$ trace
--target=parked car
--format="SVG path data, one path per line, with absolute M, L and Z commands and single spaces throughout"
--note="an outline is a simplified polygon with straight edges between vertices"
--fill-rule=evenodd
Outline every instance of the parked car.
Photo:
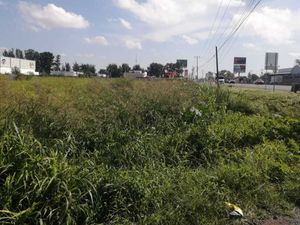
M 237 82 L 234 80 L 229 80 L 230 85 L 231 84 L 235 84 Z
M 261 79 L 257 79 L 254 83 L 254 84 L 259 85 L 266 83 Z

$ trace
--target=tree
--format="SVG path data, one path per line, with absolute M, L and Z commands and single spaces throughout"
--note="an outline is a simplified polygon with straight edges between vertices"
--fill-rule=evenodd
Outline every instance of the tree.
M 175 65 L 175 70 L 177 73 L 178 74 L 183 74 L 183 67 L 182 63 L 178 62 L 176 62 Z
M 164 69 L 168 71 L 169 72 L 176 72 L 176 64 L 172 63 L 167 63 L 164 67 Z
M 121 67 L 122 73 L 129 72 L 131 69 L 129 65 L 124 63 L 124 65 L 123 63 Z
M 5 49 L 2 55 L 5 57 L 10 57 L 8 55 L 8 51 Z
M 55 58 L 55 60 L 53 64 L 53 70 L 56 71 L 60 71 L 61 60 L 61 56 L 59 55 L 58 54 Z
M 44 53 L 40 53 L 40 58 L 39 56 L 40 63 L 40 67 L 39 72 L 42 73 L 50 74 L 51 68 L 52 64 L 53 66 L 54 55 L 50 52 L 42 52 Z
M 86 64 L 81 64 L 80 66 L 80 70 L 84 75 L 89 76 L 94 76 L 96 72 L 95 66 L 94 65 Z
M 118 67 L 116 64 L 110 64 L 106 67 L 108 68 L 106 69 L 110 77 L 117 78 L 115 77 L 120 77 L 122 76 L 122 72 Z
M 61 69 L 61 71 L 66 71 L 66 67 L 65 64 L 62 64 Z
M 300 59 L 296 59 L 295 61 L 296 65 L 300 66 Z
M 250 83 L 254 83 L 258 78 L 259 80 L 259 76 L 255 74 L 251 74 L 249 71 L 248 75 L 248 79 Z
M 70 72 L 71 70 L 70 64 L 69 63 L 65 63 L 65 71 Z
M 24 51 L 25 55 L 25 59 L 30 60 L 38 60 L 39 56 L 39 53 L 32 49 L 29 49 Z
M 8 52 L 8 57 L 10 57 L 15 58 L 14 49 L 10 49 Z
M 19 49 L 16 49 L 16 58 L 23 59 L 24 58 L 23 53 L 23 51 Z
M 99 74 L 103 74 L 108 75 L 108 73 L 106 69 L 100 69 L 99 72 Z
M 233 77 L 235 77 L 233 73 L 227 70 L 221 70 L 219 74 L 222 78 L 223 76 L 225 80 L 230 80 L 235 78 Z
M 79 64 L 76 62 L 73 64 L 73 71 L 75 72 L 79 72 L 80 70 Z
M 142 70 L 141 66 L 139 65 L 134 65 L 133 68 L 134 71 L 138 71 Z
M 148 69 L 148 72 L 150 76 L 161 77 L 164 71 L 164 66 L 162 64 L 156 63 L 151 63 Z

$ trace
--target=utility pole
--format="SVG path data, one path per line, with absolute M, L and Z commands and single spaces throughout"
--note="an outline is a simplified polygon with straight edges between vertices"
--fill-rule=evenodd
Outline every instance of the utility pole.
M 218 90 L 220 86 L 219 83 L 219 69 L 218 54 L 218 48 L 216 45 L 216 72 L 217 84 Z
M 198 80 L 199 76 L 199 60 L 200 56 L 195 56 L 197 64 L 196 72 L 197 74 L 196 80 Z

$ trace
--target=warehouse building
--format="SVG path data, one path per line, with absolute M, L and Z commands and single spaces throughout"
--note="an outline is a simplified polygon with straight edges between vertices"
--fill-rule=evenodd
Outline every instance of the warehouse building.
M 15 68 L 19 70 L 21 74 L 30 75 L 39 75 L 38 71 L 37 73 L 36 70 L 36 62 L 31 60 L 20 59 L 16 58 L 6 57 L 1 56 L 0 59 L 0 74 L 12 74 Z
M 290 85 L 296 83 L 300 83 L 300 66 L 296 65 L 298 66 L 296 66 L 292 68 L 279 69 L 279 70 L 271 79 L 271 83 L 275 83 L 285 85 Z

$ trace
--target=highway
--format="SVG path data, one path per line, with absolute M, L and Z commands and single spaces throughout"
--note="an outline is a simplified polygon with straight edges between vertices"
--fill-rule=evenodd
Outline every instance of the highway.
M 263 85 L 247 84 L 225 84 L 225 85 L 239 88 L 252 89 L 265 90 L 269 91 L 273 91 L 274 86 L 272 85 Z M 291 92 L 291 86 L 277 85 L 275 85 L 275 91 L 287 92 Z

